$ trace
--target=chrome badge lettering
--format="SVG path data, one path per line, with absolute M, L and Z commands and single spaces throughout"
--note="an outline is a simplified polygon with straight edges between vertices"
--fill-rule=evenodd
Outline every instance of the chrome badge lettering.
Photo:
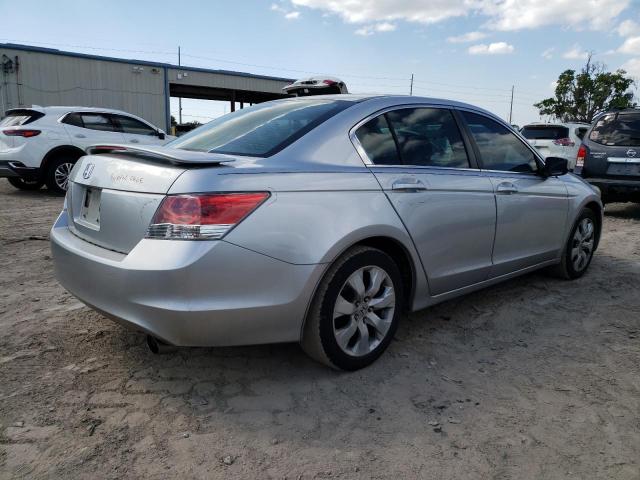
M 85 179 L 89 179 L 92 174 L 93 171 L 95 166 L 93 163 L 88 163 L 85 168 L 83 172 L 83 178 Z

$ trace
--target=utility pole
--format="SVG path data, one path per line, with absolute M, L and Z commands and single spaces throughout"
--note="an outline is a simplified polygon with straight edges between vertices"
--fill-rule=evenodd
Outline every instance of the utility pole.
M 510 106 L 509 121 L 510 126 L 512 123 L 512 115 L 513 105 L 514 91 L 514 87 L 512 84 L 511 97 Z
M 182 125 L 182 106 L 181 97 L 178 98 L 179 106 L 179 124 Z M 178 46 L 178 65 L 181 66 L 181 48 L 182 47 Z
M 412 72 L 411 76 L 410 87 L 410 95 L 414 94 L 413 93 L 413 85 L 414 79 L 414 75 Z

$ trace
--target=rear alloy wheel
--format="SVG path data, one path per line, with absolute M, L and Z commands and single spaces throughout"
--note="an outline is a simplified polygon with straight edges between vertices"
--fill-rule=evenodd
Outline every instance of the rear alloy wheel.
M 305 325 L 302 346 L 311 357 L 334 368 L 346 370 L 355 370 L 369 365 L 382 354 L 390 342 L 397 327 L 402 296 L 402 285 L 400 271 L 392 258 L 382 251 L 367 247 L 356 247 L 343 255 L 331 267 L 320 285 Z
M 44 182 L 40 180 L 26 180 L 22 178 L 18 177 L 9 177 L 7 179 L 12 186 L 21 190 L 27 190 L 31 191 L 38 190 L 43 186 Z
M 62 158 L 57 158 L 49 164 L 46 175 L 46 183 L 48 189 L 58 193 L 64 193 L 67 191 L 70 173 L 73 168 L 76 159 Z
M 553 272 L 558 276 L 568 279 L 575 279 L 581 277 L 587 270 L 592 260 L 595 250 L 598 232 L 596 216 L 592 210 L 585 208 L 581 213 L 575 223 L 564 251 L 561 263 L 554 268 Z

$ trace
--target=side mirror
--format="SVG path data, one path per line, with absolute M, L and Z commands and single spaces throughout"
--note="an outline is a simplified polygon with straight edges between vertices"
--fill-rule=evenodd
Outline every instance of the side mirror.
M 164 132 L 160 131 L 159 132 L 158 130 L 157 135 L 160 140 L 164 140 L 166 138 L 166 134 Z
M 568 173 L 568 160 L 564 158 L 556 157 L 547 157 L 545 160 L 544 175 L 548 177 L 551 176 L 560 176 Z

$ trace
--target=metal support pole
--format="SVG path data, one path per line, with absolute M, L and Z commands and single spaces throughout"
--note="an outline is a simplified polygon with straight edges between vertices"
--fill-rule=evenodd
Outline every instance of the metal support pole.
M 514 87 L 512 84 L 511 97 L 510 107 L 509 120 L 509 124 L 512 124 L 512 115 L 513 105 L 514 91 Z
M 180 97 L 178 98 L 179 106 L 179 118 L 178 122 L 181 126 L 182 124 L 182 98 Z M 178 65 L 181 66 L 181 49 L 179 45 L 178 48 Z
M 414 94 L 413 93 L 414 74 L 412 72 L 411 76 L 410 89 L 410 95 Z

